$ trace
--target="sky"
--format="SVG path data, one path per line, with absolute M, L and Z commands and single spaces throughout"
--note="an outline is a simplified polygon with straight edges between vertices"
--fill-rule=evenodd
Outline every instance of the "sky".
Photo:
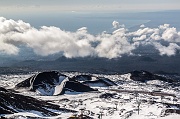
M 144 47 L 149 46 L 158 51 L 160 55 L 174 56 L 180 49 L 180 31 L 166 22 L 151 28 L 147 26 L 139 24 L 137 30 L 133 31 L 128 31 L 128 28 L 122 23 L 114 20 L 119 19 L 116 16 L 112 18 L 108 16 L 102 17 L 98 16 L 93 18 L 91 16 L 87 17 L 87 15 L 81 14 L 75 17 L 74 13 L 67 14 L 63 11 L 92 11 L 92 13 L 97 13 L 94 11 L 140 11 L 173 10 L 180 9 L 180 0 L 153 0 L 149 1 L 139 0 L 62 0 L 25 0 L 0 0 L 0 53 L 7 55 L 19 55 L 24 49 L 31 49 L 36 55 L 47 56 L 61 53 L 68 58 L 93 56 L 109 58 L 110 59 L 120 57 L 124 55 L 133 55 L 133 51 L 142 46 Z M 96 35 L 89 33 L 87 24 L 98 27 L 99 23 L 103 28 L 103 21 L 107 21 L 112 21 L 109 23 L 112 33 L 102 31 Z M 165 15 L 167 19 L 177 21 L 173 18 L 170 11 L 168 14 L 156 14 L 162 16 L 158 20 L 156 15 L 151 17 L 157 22 L 162 21 L 163 15 Z M 72 29 L 77 22 L 81 25 L 76 30 L 67 30 L 62 27 L 62 25 L 57 25 L 61 23 L 66 26 L 68 26 Z M 135 20 L 134 17 L 127 17 L 127 20 Z M 34 27 L 34 22 L 41 25 L 38 27 Z M 179 12 L 174 12 L 177 20 Z M 50 22 L 55 24 L 52 25 L 46 24 Z M 142 16 L 136 20 L 141 20 Z M 179 25 L 179 20 L 175 23 Z M 64 14 L 55 14 L 60 12 Z M 88 19 L 88 22 L 83 22 Z M 144 20 L 149 20 L 149 18 Z
M 180 0 L 151 0 L 147 1 L 143 0 L 29 0 L 31 1 L 23 0 L 0 0 L 0 10 L 4 12 L 28 12 L 34 12 L 57 11 L 112 11 L 116 10 L 120 11 L 127 10 L 131 11 L 136 10 L 144 10 L 148 11 L 157 10 L 169 10 L 180 9 Z

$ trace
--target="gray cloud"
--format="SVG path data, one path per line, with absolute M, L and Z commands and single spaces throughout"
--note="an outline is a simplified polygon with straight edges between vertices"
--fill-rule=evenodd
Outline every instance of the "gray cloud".
M 66 31 L 60 29 L 60 28 L 52 26 L 48 27 L 43 25 L 40 29 L 33 28 L 29 23 L 26 23 L 20 20 L 16 21 L 12 20 L 8 20 L 2 17 L 0 19 L 0 52 L 11 55 L 17 55 L 20 50 L 20 46 L 24 46 L 32 49 L 37 55 L 46 56 L 53 54 L 59 53 L 63 53 L 66 57 L 70 58 L 75 57 L 80 57 L 93 56 L 109 58 L 109 59 L 114 58 L 120 57 L 125 54 L 127 55 L 131 55 L 133 51 L 138 48 L 140 44 L 143 46 L 150 45 L 154 46 L 154 48 L 158 50 L 160 55 L 166 55 L 168 56 L 175 55 L 177 50 L 180 50 L 180 46 L 178 44 L 180 41 L 180 33 L 174 28 L 167 24 L 162 25 L 156 28 L 141 27 L 141 28 L 133 32 L 130 32 L 116 21 L 112 23 L 113 27 L 117 29 L 110 34 L 104 32 L 98 35 L 93 35 L 88 33 L 88 29 L 85 27 L 83 27 L 74 32 Z M 163 46 L 162 41 L 169 45 Z

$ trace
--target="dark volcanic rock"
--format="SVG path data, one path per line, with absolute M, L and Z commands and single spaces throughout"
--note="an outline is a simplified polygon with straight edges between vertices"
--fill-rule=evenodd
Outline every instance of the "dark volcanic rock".
M 94 91 L 98 91 L 94 89 L 93 89 L 88 86 L 76 81 L 67 81 L 65 85 L 64 90 L 67 90 L 77 92 L 85 92 Z
M 41 113 L 42 115 L 47 116 L 54 116 L 59 115 L 49 110 L 56 110 L 62 112 L 76 112 L 76 111 L 63 108 L 61 108 L 57 105 L 55 105 L 50 103 L 44 102 L 46 101 L 36 99 L 28 96 L 24 96 L 19 94 L 15 94 L 14 92 L 8 91 L 5 89 L 1 87 L 0 88 L 0 114 L 12 114 L 14 113 L 28 111 L 26 112 L 33 111 L 37 111 Z
M 73 77 L 69 80 L 75 81 L 79 81 L 82 82 L 82 83 L 87 85 L 90 86 L 95 87 L 93 86 L 98 87 L 105 87 L 112 86 L 116 86 L 117 84 L 110 80 L 110 79 L 102 77 L 97 77 L 90 75 L 78 75 Z
M 89 86 L 96 87 L 105 87 L 112 86 L 107 83 L 101 80 L 96 80 L 94 81 L 86 81 L 82 83 L 85 84 Z
M 159 80 L 170 83 L 173 83 L 175 81 L 173 79 L 169 79 L 161 76 L 159 76 L 155 74 L 153 74 L 147 71 L 142 71 L 144 70 L 140 71 L 136 71 L 130 72 L 131 74 L 130 78 L 135 81 L 139 81 L 144 82 L 151 80 Z
M 83 115 L 79 114 L 81 115 L 73 116 L 66 119 L 95 119 L 87 115 Z
M 83 84 L 84 84 L 94 87 L 92 86 L 99 87 L 106 87 L 110 86 L 114 86 L 118 85 L 109 79 L 105 78 L 97 78 L 97 80 L 92 80 L 94 81 L 90 80 L 92 81 L 84 81 Z
M 71 79 L 71 80 L 76 81 L 88 81 L 92 80 L 92 76 L 90 75 L 76 75 L 78 76 L 73 76 Z
M 102 94 L 98 97 L 101 98 L 106 98 L 104 99 L 109 98 L 113 98 L 118 94 L 116 93 L 106 93 Z
M 66 76 L 55 71 L 50 71 L 52 72 L 43 72 L 33 76 L 23 81 L 16 85 L 16 89 L 23 88 L 29 88 L 29 90 L 33 91 L 37 91 L 42 95 L 57 95 L 64 94 L 64 93 L 67 89 L 68 91 L 70 90 L 76 92 L 82 92 L 95 91 L 95 90 L 86 85 L 85 85 L 74 79 L 68 80 L 70 79 Z
M 20 88 L 21 87 L 30 87 L 32 91 L 33 90 L 34 91 L 38 88 L 40 87 L 38 86 L 45 87 L 46 84 L 52 85 L 52 86 L 56 85 L 59 81 L 59 78 L 62 77 L 63 79 L 67 77 L 66 76 L 62 74 L 58 73 L 60 72 L 53 71 L 49 71 L 51 72 L 43 72 L 33 76 L 22 82 L 16 85 L 16 87 Z
M 111 80 L 107 78 L 102 77 L 98 77 L 99 80 L 105 82 L 107 86 L 117 86 L 117 84 Z
M 172 113 L 180 114 L 180 109 L 167 109 L 164 111 L 164 115 L 168 115 Z

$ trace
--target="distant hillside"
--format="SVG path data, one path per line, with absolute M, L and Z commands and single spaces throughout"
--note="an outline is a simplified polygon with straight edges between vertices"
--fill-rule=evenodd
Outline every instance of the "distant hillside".
M 12 68 L 17 68 L 17 67 L 21 68 L 25 67 L 30 69 L 33 70 L 51 70 L 70 71 L 90 72 L 95 73 L 124 73 L 135 70 L 145 70 L 153 72 L 161 72 L 176 73 L 180 73 L 180 62 L 179 64 L 180 59 L 180 55 L 175 56 L 171 57 L 165 56 L 152 55 L 148 55 L 146 56 L 124 56 L 121 58 L 114 59 L 98 58 L 93 57 L 79 58 L 74 58 L 70 59 L 63 57 L 61 57 L 55 60 L 51 61 L 43 61 L 29 60 L 17 62 L 10 66 Z

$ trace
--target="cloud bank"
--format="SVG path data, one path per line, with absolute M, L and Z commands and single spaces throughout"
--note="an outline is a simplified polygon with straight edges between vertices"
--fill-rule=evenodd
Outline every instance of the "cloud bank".
M 57 27 L 52 26 L 48 27 L 43 25 L 40 29 L 33 28 L 29 23 L 26 23 L 21 20 L 15 21 L 11 19 L 7 19 L 3 17 L 0 17 L 0 52 L 11 55 L 17 55 L 21 49 L 20 47 L 23 46 L 33 49 L 34 53 L 38 55 L 45 56 L 58 53 L 63 53 L 63 55 L 69 58 L 78 57 L 85 57 L 90 56 L 101 57 L 110 58 L 108 59 L 121 57 L 123 55 L 129 55 L 133 54 L 133 50 L 137 49 L 140 46 L 152 45 L 156 50 L 158 50 L 160 55 L 165 55 L 170 56 L 175 55 L 177 50 L 180 50 L 180 32 L 175 29 L 177 28 L 172 27 L 168 24 L 161 25 L 156 28 L 150 28 L 142 26 L 137 31 L 130 32 L 126 29 L 124 25 L 120 25 L 116 20 L 112 23 L 114 31 L 111 33 L 107 33 L 103 32 L 97 35 L 93 35 L 89 33 L 86 27 L 82 27 L 75 32 L 65 31 Z

